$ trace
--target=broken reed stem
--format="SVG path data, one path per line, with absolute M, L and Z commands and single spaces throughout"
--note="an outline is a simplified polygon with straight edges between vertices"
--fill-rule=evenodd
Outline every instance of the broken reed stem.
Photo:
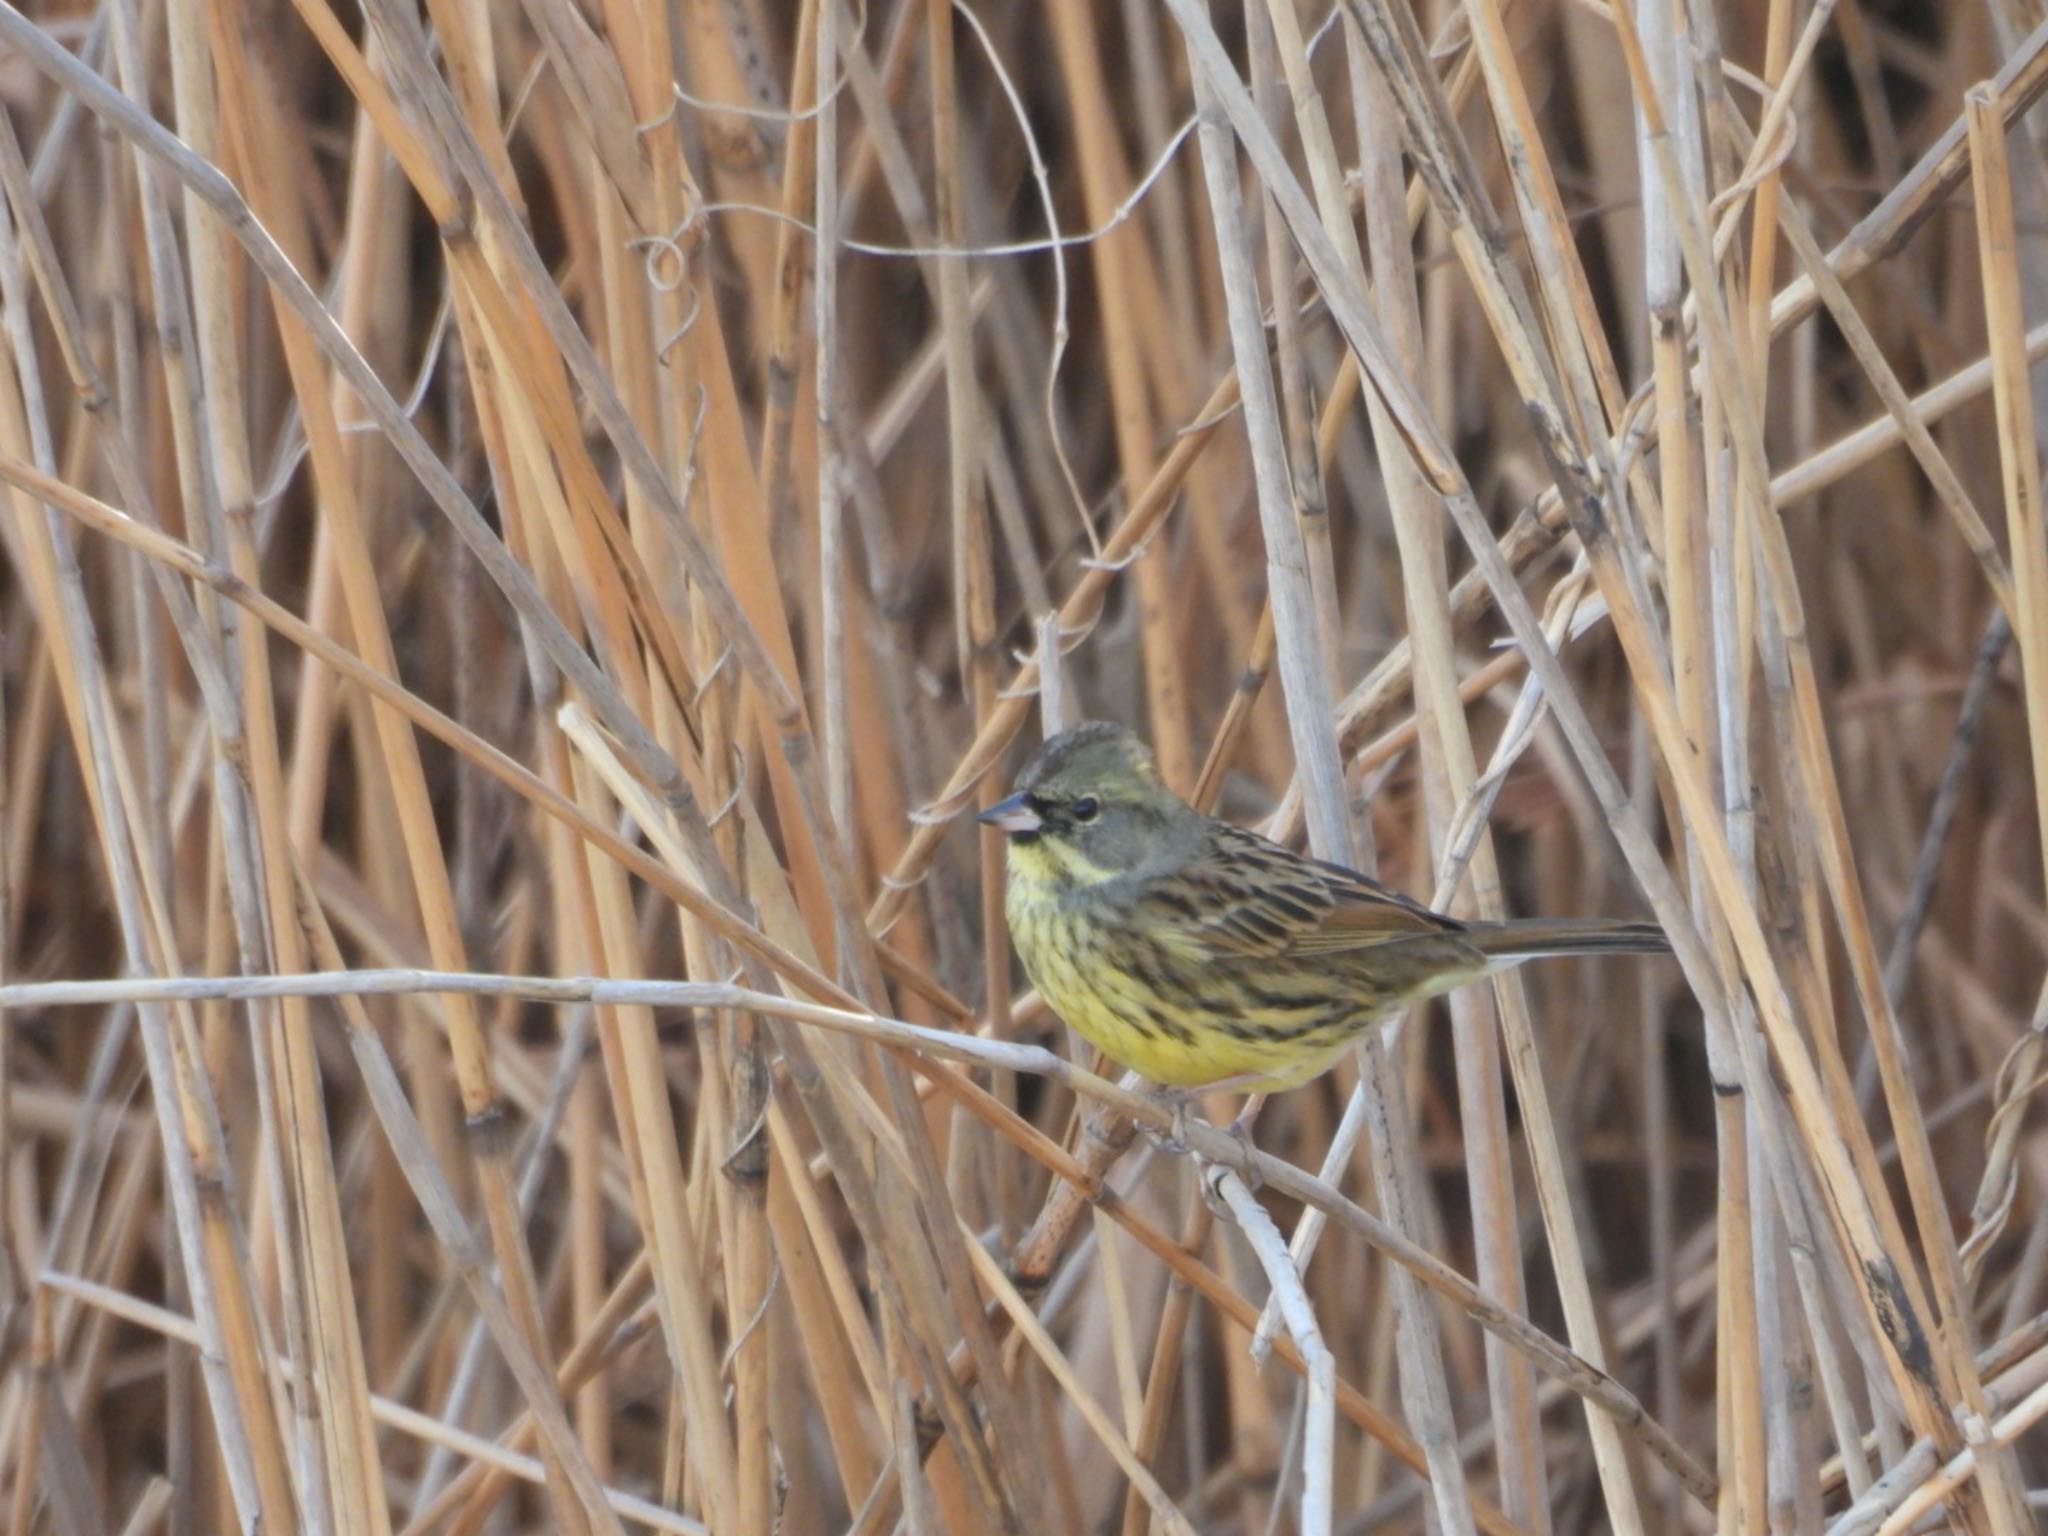
M 1308 1392 L 1301 1449 L 1302 1481 L 1299 1527 L 1304 1536 L 1326 1536 L 1332 1530 L 1334 1483 L 1335 1364 L 1288 1248 L 1278 1229 L 1235 1171 L 1225 1169 L 1203 1174 L 1212 1192 L 1227 1206 L 1239 1230 L 1258 1258 L 1291 1337 L 1306 1363 Z

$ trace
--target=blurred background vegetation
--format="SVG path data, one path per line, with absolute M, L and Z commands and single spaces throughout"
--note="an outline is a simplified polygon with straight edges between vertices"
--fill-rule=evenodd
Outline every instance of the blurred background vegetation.
M 2030 367 L 2048 282 L 2047 25 L 2039 0 L 786 0 L 58 0 L 0 14 L 0 1528 L 4 1532 L 1160 1532 L 2033 1530 L 2048 1486 L 2048 1144 L 2029 1106 L 2043 1076 L 2048 584 Z M 1000 915 L 1001 841 L 971 821 L 1043 731 L 1089 716 L 1141 729 L 1177 790 L 1459 913 L 1656 915 L 1678 959 L 1556 963 L 1420 1013 L 1327 1078 L 1266 1106 L 1255 1158 L 1209 1136 L 1207 1183 L 1154 1106 L 1117 1092 L 1015 976 Z

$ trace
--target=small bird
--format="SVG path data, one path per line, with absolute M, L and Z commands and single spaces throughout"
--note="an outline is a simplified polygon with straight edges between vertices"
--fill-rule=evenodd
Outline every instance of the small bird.
M 1556 954 L 1666 951 L 1669 943 L 1654 924 L 1599 920 L 1462 921 L 1435 912 L 1345 867 L 1305 856 L 1197 811 L 1166 787 L 1144 743 L 1120 726 L 1096 721 L 1057 734 L 1021 769 L 1011 794 L 978 817 L 1008 836 L 1007 920 L 1031 982 L 1066 1022 L 1120 1064 L 1170 1088 L 1227 1087 L 1262 1093 L 1300 1086 L 1330 1068 L 1358 1036 L 1415 1003 L 1529 958 Z

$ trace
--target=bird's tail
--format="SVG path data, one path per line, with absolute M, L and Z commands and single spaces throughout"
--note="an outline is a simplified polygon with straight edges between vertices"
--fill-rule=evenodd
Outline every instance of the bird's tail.
M 1637 952 L 1644 953 L 1668 952 L 1671 946 L 1662 929 L 1655 924 L 1604 919 L 1537 919 L 1473 924 L 1460 936 L 1475 944 L 1491 961 L 1512 962 L 1548 955 Z

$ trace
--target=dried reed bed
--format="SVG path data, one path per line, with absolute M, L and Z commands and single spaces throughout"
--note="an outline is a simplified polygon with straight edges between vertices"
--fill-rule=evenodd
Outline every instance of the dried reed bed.
M 1056 0 L 1042 7 L 926 0 L 104 1 L 0 12 L 0 902 L 0 1532 L 1104 1532 L 2031 1531 L 2048 1461 L 2048 1146 L 2029 1104 L 2048 1069 L 2048 578 L 2027 323 L 2048 290 L 2047 29 L 2034 2 Z M 1087 715 L 1140 724 L 1177 788 L 1465 913 L 1654 912 L 1676 961 L 1562 963 L 1456 995 L 1265 1110 L 1255 1151 L 1112 1080 L 1015 981 L 1000 916 L 1001 846 L 969 819 L 1039 732 Z

